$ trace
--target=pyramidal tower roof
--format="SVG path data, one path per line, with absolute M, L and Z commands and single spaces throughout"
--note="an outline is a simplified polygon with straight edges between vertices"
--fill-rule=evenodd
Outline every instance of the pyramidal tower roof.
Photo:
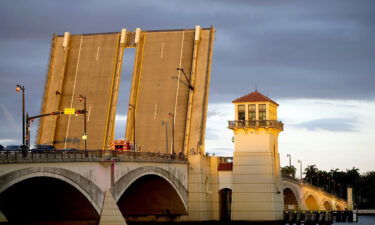
M 278 107 L 278 104 L 276 102 L 265 96 L 256 90 L 256 91 L 253 92 L 238 98 L 232 101 L 232 103 L 252 102 L 271 102 L 277 105 Z

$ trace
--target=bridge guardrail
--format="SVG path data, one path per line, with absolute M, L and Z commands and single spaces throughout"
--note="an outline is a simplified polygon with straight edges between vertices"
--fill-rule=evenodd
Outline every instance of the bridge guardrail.
M 233 121 L 228 121 L 228 127 L 229 129 L 242 128 L 253 128 L 258 127 L 269 128 L 273 128 L 278 129 L 282 131 L 283 129 L 284 124 L 282 122 L 275 120 L 235 120 Z
M 160 153 L 142 152 L 126 151 L 104 150 L 87 151 L 77 150 L 25 150 L 23 151 L 0 151 L 0 164 L 14 163 L 37 162 L 102 162 L 115 161 L 124 162 L 128 161 L 157 162 L 187 163 L 187 157 L 183 155 L 179 154 L 168 154 Z
M 322 192 L 324 192 L 326 195 L 336 199 L 340 201 L 346 202 L 346 200 L 324 190 L 323 188 L 315 186 L 303 180 L 297 179 L 297 178 L 286 175 L 282 175 L 282 177 L 296 183 L 303 184 L 301 185 L 307 186 L 312 188 L 317 189 Z
M 295 211 L 284 211 L 283 215 L 284 219 L 283 220 L 285 224 L 332 224 L 335 222 L 345 223 L 349 223 L 358 222 L 357 211 L 348 210 L 344 211 L 323 211 L 297 210 Z

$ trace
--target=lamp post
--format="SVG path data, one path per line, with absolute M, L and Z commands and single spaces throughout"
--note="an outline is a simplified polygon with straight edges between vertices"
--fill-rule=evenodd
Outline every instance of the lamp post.
M 190 81 L 186 75 L 183 68 L 177 68 L 177 71 L 182 71 L 182 73 L 183 73 L 185 77 L 188 82 L 188 88 L 192 91 L 194 91 L 194 87 L 192 86 Z
M 83 100 L 84 106 L 84 129 L 83 133 L 82 138 L 84 141 L 84 146 L 85 156 L 87 153 L 86 154 L 87 148 L 87 122 L 86 113 L 87 115 L 86 110 L 86 96 L 80 95 L 79 96 L 79 101 L 82 102 Z
M 174 148 L 175 146 L 174 136 L 175 120 L 174 115 L 173 113 L 169 113 L 168 116 L 172 118 L 172 154 L 175 154 Z
M 319 180 L 319 173 L 317 173 L 317 187 L 320 187 Z
M 25 87 L 18 84 L 16 86 L 16 91 L 17 93 L 21 91 L 22 91 L 22 142 L 24 146 L 25 144 Z
M 302 180 L 302 161 L 300 160 L 298 160 L 298 162 L 300 165 L 300 180 Z
M 128 107 L 128 109 L 133 111 L 133 139 L 134 151 L 136 151 L 136 125 L 135 127 L 136 123 L 136 115 L 135 106 L 131 104 L 129 104 Z
M 291 155 L 289 154 L 287 154 L 287 156 L 289 159 L 289 167 L 291 167 Z
M 25 140 L 25 144 L 28 148 L 29 150 L 30 148 L 30 123 L 28 113 L 26 113 L 26 129 L 25 127 L 26 133 Z
M 166 139 L 165 138 L 166 142 L 166 154 L 168 154 L 168 122 L 166 121 L 162 121 L 162 126 L 165 126 L 165 137 Z
M 309 168 L 309 172 L 310 176 L 309 175 L 310 179 L 310 184 L 313 185 L 312 175 L 312 171 L 313 167 L 317 166 L 315 165 L 309 165 L 308 168 Z

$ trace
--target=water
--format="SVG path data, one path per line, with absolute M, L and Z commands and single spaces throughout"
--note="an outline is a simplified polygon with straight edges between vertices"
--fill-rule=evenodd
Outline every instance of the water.
M 358 223 L 334 223 L 334 225 L 347 225 L 351 224 L 356 225 L 375 225 L 375 215 L 368 216 L 362 215 L 360 217 L 359 215 Z

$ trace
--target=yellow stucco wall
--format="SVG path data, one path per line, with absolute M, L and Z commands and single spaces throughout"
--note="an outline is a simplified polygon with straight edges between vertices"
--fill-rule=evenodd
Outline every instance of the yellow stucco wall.
M 263 221 L 282 220 L 282 214 L 284 205 L 281 178 L 279 157 L 278 148 L 278 135 L 280 130 L 271 128 L 254 127 L 250 128 L 234 128 L 234 132 L 235 148 L 233 160 L 232 191 L 233 196 L 232 203 L 232 220 L 237 221 Z M 249 104 L 255 104 L 256 116 L 256 120 L 259 120 L 259 105 L 266 104 L 266 120 L 277 120 L 277 105 L 271 102 L 246 102 L 244 103 L 235 103 L 235 120 L 238 120 L 238 105 L 245 105 L 245 120 L 249 120 Z
M 219 220 L 219 203 L 218 174 L 217 169 L 219 161 L 217 157 L 211 157 L 198 154 L 196 155 L 189 155 L 189 203 L 188 212 L 189 210 L 188 219 L 190 221 L 198 221 Z

